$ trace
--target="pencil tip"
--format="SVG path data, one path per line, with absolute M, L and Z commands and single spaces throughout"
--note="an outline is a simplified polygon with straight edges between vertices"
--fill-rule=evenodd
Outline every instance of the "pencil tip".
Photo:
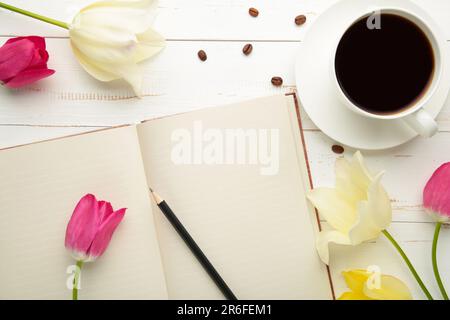
M 156 204 L 158 204 L 159 205 L 162 201 L 163 203 L 163 199 L 154 191 L 153 190 L 153 189 L 149 187 L 150 193 L 151 193 L 151 197 L 155 200 Z

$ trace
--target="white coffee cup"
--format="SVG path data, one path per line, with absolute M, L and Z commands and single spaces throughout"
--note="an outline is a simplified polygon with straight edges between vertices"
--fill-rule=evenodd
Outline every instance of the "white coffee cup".
M 437 132 L 438 128 L 436 121 L 433 118 L 424 108 L 426 107 L 437 88 L 443 72 L 445 55 L 445 42 L 439 31 L 436 27 L 431 26 L 415 15 L 400 8 L 371 8 L 366 12 L 362 12 L 359 16 L 351 18 L 347 27 L 342 31 L 340 36 L 335 45 L 330 69 L 332 81 L 334 82 L 337 94 L 342 102 L 353 111 L 363 116 L 387 121 L 397 119 L 401 119 L 410 127 L 420 135 L 424 137 L 431 137 Z M 361 108 L 353 103 L 346 95 L 343 91 L 338 81 L 335 68 L 335 58 L 338 46 L 344 33 L 356 22 L 364 18 L 380 13 L 385 14 L 385 13 L 398 15 L 412 22 L 422 30 L 427 37 L 432 47 L 434 58 L 434 71 L 429 84 L 419 98 L 409 106 L 401 111 L 387 114 L 372 113 Z

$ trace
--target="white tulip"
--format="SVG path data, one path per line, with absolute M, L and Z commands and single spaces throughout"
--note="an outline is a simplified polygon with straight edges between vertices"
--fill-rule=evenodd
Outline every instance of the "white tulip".
M 320 232 L 317 239 L 317 249 L 320 257 L 324 263 L 329 264 L 329 244 L 334 243 L 346 245 L 357 245 L 363 242 L 377 238 L 383 230 L 387 228 L 392 220 L 392 211 L 390 199 L 380 183 L 382 172 L 374 176 L 370 174 L 364 163 L 363 158 L 360 152 L 356 152 L 350 162 L 342 157 L 336 161 L 336 188 L 317 188 L 308 193 L 308 198 L 318 210 L 321 215 L 334 230 Z
M 143 75 L 138 63 L 155 55 L 165 46 L 164 38 L 151 28 L 154 18 L 157 4 L 157 0 L 108 0 L 94 3 L 82 9 L 75 17 L 69 27 L 70 38 L 73 51 L 77 59 L 86 71 L 95 78 L 101 81 L 110 81 L 122 78 L 130 84 L 137 95 L 141 95 Z

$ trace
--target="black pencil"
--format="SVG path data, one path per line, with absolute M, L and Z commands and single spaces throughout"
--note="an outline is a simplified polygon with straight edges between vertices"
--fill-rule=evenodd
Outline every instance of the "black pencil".
M 177 232 L 181 237 L 200 263 L 223 294 L 228 300 L 237 300 L 237 298 L 211 263 L 194 240 L 190 235 L 186 229 L 182 224 L 168 205 L 166 201 L 161 198 L 157 193 L 150 189 L 153 198 L 158 206 Z

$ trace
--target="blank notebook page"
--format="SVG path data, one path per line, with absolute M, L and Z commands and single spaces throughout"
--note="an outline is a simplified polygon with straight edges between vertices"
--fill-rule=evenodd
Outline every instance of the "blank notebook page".
M 239 299 L 328 299 L 332 297 L 326 267 L 320 262 L 315 249 L 315 233 L 317 223 L 304 194 L 308 188 L 307 174 L 297 119 L 292 97 L 276 96 L 224 107 L 208 109 L 147 122 L 137 126 L 148 182 L 168 203 Z M 226 129 L 279 129 L 279 171 L 274 175 L 261 175 L 261 166 L 252 164 L 204 164 L 175 164 L 171 157 L 175 142 L 170 139 L 174 130 L 185 129 L 193 133 L 194 123 L 204 129 L 219 129 L 222 133 Z M 154 208 L 156 223 L 169 297 L 179 299 L 206 299 L 223 298 L 220 292 L 158 209 Z
M 64 246 L 66 225 L 78 200 L 86 193 L 93 193 L 100 199 L 111 201 L 115 210 L 124 207 L 128 209 L 122 222 L 118 227 L 106 252 L 97 261 L 85 264 L 82 271 L 79 299 L 167 299 L 167 294 L 145 177 L 135 127 L 129 126 L 19 147 L 0 151 L 0 252 L 1 256 L 0 271 L 0 299 L 71 299 L 72 292 L 65 286 L 68 278 L 67 268 L 76 263 Z

